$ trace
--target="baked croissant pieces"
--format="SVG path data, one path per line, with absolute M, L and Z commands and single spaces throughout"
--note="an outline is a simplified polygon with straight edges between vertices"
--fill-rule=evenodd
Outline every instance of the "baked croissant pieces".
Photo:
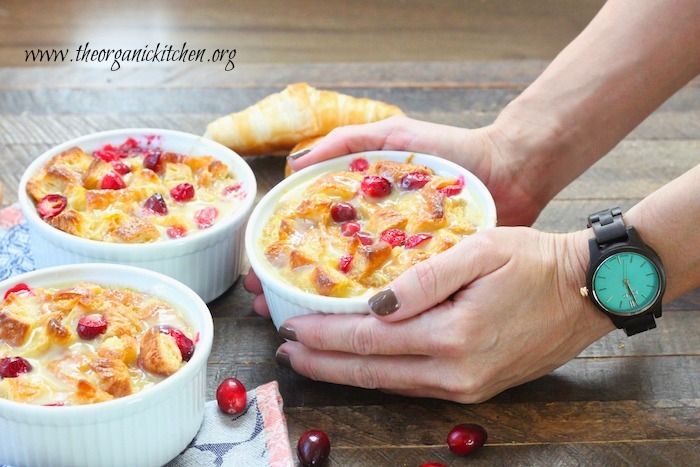
M 340 126 L 373 122 L 397 115 L 403 115 L 403 110 L 393 105 L 366 98 L 357 98 L 332 91 L 318 90 L 306 83 L 297 83 L 288 86 L 281 92 L 270 95 L 253 105 L 241 111 L 219 118 L 208 125 L 204 136 L 223 144 L 243 156 L 270 154 L 287 154 L 297 143 L 312 138 L 325 135 L 335 128 Z

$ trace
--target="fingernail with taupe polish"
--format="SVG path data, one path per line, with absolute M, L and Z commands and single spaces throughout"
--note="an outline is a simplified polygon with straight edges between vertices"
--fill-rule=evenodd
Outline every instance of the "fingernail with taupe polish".
M 287 340 L 293 341 L 297 341 L 297 338 L 296 333 L 293 328 L 287 326 L 281 325 L 278 331 L 278 332 L 280 336 Z
M 287 158 L 289 160 L 295 160 L 309 153 L 313 148 L 314 147 L 309 147 L 288 155 Z
M 377 293 L 369 299 L 369 306 L 374 313 L 381 316 L 385 316 L 394 312 L 399 308 L 400 304 L 392 289 L 388 288 Z
M 282 351 L 278 351 L 275 356 L 276 363 L 281 367 L 291 368 L 291 364 L 289 354 L 286 353 Z

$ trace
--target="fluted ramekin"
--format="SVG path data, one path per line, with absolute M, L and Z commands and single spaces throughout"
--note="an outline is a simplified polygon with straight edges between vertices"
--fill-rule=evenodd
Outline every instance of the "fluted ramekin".
M 20 205 L 29 227 L 32 254 L 36 268 L 41 268 L 74 263 L 98 262 L 124 264 L 150 269 L 167 275 L 185 284 L 193 290 L 206 302 L 212 301 L 228 289 L 239 276 L 243 258 L 243 235 L 246 223 L 253 206 L 257 188 L 254 174 L 246 162 L 234 152 L 220 144 L 200 136 L 171 130 L 144 128 L 132 128 L 95 133 L 68 141 L 53 148 L 41 155 L 27 168 L 20 181 L 18 196 Z M 43 165 L 56 155 L 73 147 L 79 147 L 89 153 L 108 144 L 119 145 L 129 138 L 144 139 L 157 137 L 162 150 L 194 156 L 209 155 L 227 164 L 246 194 L 236 210 L 227 214 L 210 228 L 182 238 L 143 244 L 122 244 L 96 241 L 72 235 L 55 228 L 43 221 L 37 213 L 35 204 L 27 192 L 27 182 Z
M 127 287 L 153 295 L 174 305 L 199 337 L 192 358 L 179 371 L 155 385 L 140 392 L 109 401 L 89 405 L 56 407 L 32 405 L 0 399 L 0 463 L 16 467 L 71 466 L 75 467 L 124 466 L 160 466 L 177 456 L 195 436 L 203 420 L 206 391 L 206 367 L 213 340 L 213 322 L 207 306 L 194 292 L 182 284 L 162 274 L 130 266 L 101 264 L 77 264 L 38 270 L 13 277 L 0 283 L 0 296 L 17 283 L 25 282 L 32 287 L 61 287 L 80 281 L 88 281 L 105 286 Z
M 482 214 L 480 222 L 477 226 L 478 230 L 494 227 L 496 223 L 496 209 L 493 199 L 485 185 L 473 174 L 457 164 L 436 156 L 411 152 L 383 150 L 351 154 L 319 163 L 295 173 L 277 185 L 262 198 L 251 214 L 245 234 L 245 243 L 246 253 L 251 266 L 261 281 L 265 297 L 273 322 L 277 328 L 286 320 L 294 316 L 317 313 L 369 313 L 367 297 L 355 297 L 343 298 L 323 296 L 303 291 L 289 284 L 277 274 L 267 260 L 257 244 L 264 228 L 283 195 L 298 186 L 326 172 L 337 170 L 346 170 L 350 161 L 361 156 L 371 163 L 378 160 L 409 161 L 429 167 L 442 176 L 456 177 L 463 176 L 465 181 L 464 189 L 467 193 L 468 198 L 478 206 Z

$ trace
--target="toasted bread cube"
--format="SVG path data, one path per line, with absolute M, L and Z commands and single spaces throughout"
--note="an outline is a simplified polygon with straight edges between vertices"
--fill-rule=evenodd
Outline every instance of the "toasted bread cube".
M 122 304 L 111 300 L 105 300 L 100 309 L 107 321 L 108 325 L 105 334 L 105 339 L 114 336 L 120 337 L 124 335 L 136 336 L 141 331 L 142 327 L 139 317 L 134 311 Z
M 41 310 L 37 303 L 37 298 L 30 294 L 22 294 L 12 293 L 4 300 L 0 306 L 0 340 L 1 340 L 13 346 L 19 346 L 25 343 L 30 334 L 37 325 L 40 318 Z
M 379 161 L 371 164 L 367 171 L 367 174 L 372 175 L 379 175 L 397 184 L 405 174 L 417 172 L 433 175 L 434 173 L 431 169 L 426 166 L 408 163 L 402 163 L 388 160 L 386 161 Z
M 173 374 L 179 370 L 183 362 L 181 353 L 174 338 L 167 334 L 161 332 L 155 328 L 151 328 L 145 334 L 141 340 L 140 345 L 140 352 L 138 360 L 140 366 L 145 370 L 159 375 L 168 376 Z
M 77 381 L 76 390 L 68 399 L 69 403 L 76 405 L 80 405 L 96 403 L 115 399 L 112 395 L 102 390 L 92 383 L 84 379 Z
M 46 335 L 52 343 L 65 346 L 70 344 L 75 338 L 74 333 L 69 329 L 57 318 L 51 318 L 47 321 L 46 328 Z
M 328 200 L 317 197 L 313 197 L 311 198 L 303 199 L 296 208 L 294 215 L 298 218 L 303 219 L 316 224 L 317 225 L 326 225 L 330 218 L 331 207 L 332 203 Z
M 97 349 L 97 353 L 99 357 L 107 359 L 116 359 L 121 361 L 128 365 L 135 362 L 138 357 L 138 343 L 135 337 L 127 334 L 124 334 L 120 336 L 112 336 L 103 340 Z
M 145 243 L 154 241 L 159 239 L 161 235 L 155 225 L 147 220 L 139 218 L 131 218 L 133 219 L 128 219 L 111 232 L 115 240 L 124 243 Z
M 83 175 L 82 182 L 83 187 L 89 190 L 97 189 L 101 189 L 101 184 L 104 176 L 113 170 L 113 166 L 109 163 L 99 158 L 93 158 L 92 162 Z
M 182 162 L 186 164 L 190 167 L 193 172 L 197 172 L 203 168 L 208 166 L 213 162 L 214 158 L 211 156 L 205 155 L 207 156 L 197 156 L 199 157 L 186 156 Z
M 309 255 L 303 251 L 296 249 L 292 249 L 289 255 L 289 266 L 293 269 L 314 264 L 316 261 L 315 257 Z
M 173 186 L 180 183 L 189 182 L 193 181 L 193 176 L 191 168 L 187 165 L 183 163 L 170 163 L 166 165 L 165 172 L 163 176 L 163 181 L 167 184 L 165 185 Z
M 59 214 L 53 217 L 46 219 L 46 222 L 50 225 L 58 229 L 73 235 L 79 236 L 83 236 L 87 229 L 87 222 L 85 217 L 82 213 L 78 212 L 73 209 L 66 209 Z
M 362 283 L 362 280 L 383 266 L 386 261 L 392 256 L 392 247 L 388 244 L 384 242 L 380 242 L 370 245 L 363 245 L 358 247 L 350 270 L 349 274 L 359 282 Z
M 133 393 L 133 390 L 128 368 L 122 360 L 116 359 L 98 358 L 91 363 L 90 368 L 97 374 L 100 389 L 110 394 L 116 398 L 122 397 Z
M 377 210 L 371 215 L 366 224 L 365 230 L 375 233 L 380 233 L 387 229 L 404 229 L 409 221 L 405 216 L 395 209 L 391 207 L 386 207 Z
M 332 174 L 322 177 L 315 182 L 306 190 L 310 194 L 318 193 L 328 196 L 335 196 L 344 199 L 350 199 L 358 193 L 364 175 L 357 172 L 344 172 L 341 174 Z
M 208 169 L 214 178 L 220 180 L 225 179 L 229 174 L 229 170 L 228 166 L 224 163 L 218 160 L 214 160 L 209 164 Z
M 50 393 L 52 388 L 46 379 L 39 376 L 28 374 L 24 374 L 14 378 L 5 378 L 0 381 L 0 398 L 4 398 L 12 401 L 25 403 L 34 401 Z
M 322 295 L 329 296 L 343 296 L 347 295 L 348 291 L 352 289 L 352 283 L 348 277 L 344 274 L 335 269 L 327 268 L 322 265 L 317 265 L 311 273 L 310 278 L 312 284 L 317 292 Z

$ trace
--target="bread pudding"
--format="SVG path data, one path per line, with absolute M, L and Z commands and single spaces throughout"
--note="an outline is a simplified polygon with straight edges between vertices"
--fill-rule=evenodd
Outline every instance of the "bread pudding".
M 60 288 L 31 287 L 23 282 L 6 291 L 0 310 L 0 397 L 13 401 L 39 405 L 81 405 L 107 401 L 136 393 L 154 385 L 180 370 L 193 355 L 197 339 L 190 326 L 172 305 L 153 296 L 126 288 L 105 287 L 87 281 Z
M 38 215 L 50 225 L 75 236 L 100 241 L 119 243 L 145 243 L 184 237 L 210 227 L 229 213 L 235 211 L 246 194 L 226 164 L 209 155 L 193 156 L 165 151 L 159 147 L 157 136 L 140 142 L 131 137 L 119 145 L 106 145 L 91 154 L 76 146 L 52 157 L 27 183 L 27 192 L 35 201 Z
M 272 269 L 288 283 L 306 292 L 333 297 L 356 297 L 368 295 L 383 287 L 411 266 L 451 247 L 467 235 L 473 234 L 482 223 L 482 213 L 470 197 L 463 176 L 453 177 L 436 173 L 429 167 L 412 163 L 412 155 L 405 162 L 384 160 L 371 163 L 363 157 L 354 158 L 345 170 L 327 172 L 284 194 L 263 229 L 258 245 Z

